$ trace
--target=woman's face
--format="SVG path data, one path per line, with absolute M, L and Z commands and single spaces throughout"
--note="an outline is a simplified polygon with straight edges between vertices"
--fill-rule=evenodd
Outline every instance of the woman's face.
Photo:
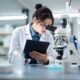
M 52 25 L 52 19 L 48 18 L 43 21 L 40 21 L 36 19 L 35 21 L 34 19 L 33 26 L 34 24 L 33 29 L 40 34 L 43 34 L 46 30 L 46 26 Z

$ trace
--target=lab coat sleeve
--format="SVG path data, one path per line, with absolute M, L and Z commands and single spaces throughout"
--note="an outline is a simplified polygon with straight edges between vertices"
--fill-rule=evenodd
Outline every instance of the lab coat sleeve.
M 17 27 L 13 32 L 11 37 L 9 49 L 8 58 L 12 58 L 10 57 L 13 56 L 13 52 L 19 48 L 19 37 L 18 32 L 19 34 L 19 29 Z
M 52 64 L 54 63 L 57 56 L 57 53 L 55 49 L 53 49 L 54 45 L 54 41 L 53 36 L 51 33 L 48 35 L 47 34 L 48 40 L 50 43 L 50 44 L 47 50 L 48 55 L 49 63 Z

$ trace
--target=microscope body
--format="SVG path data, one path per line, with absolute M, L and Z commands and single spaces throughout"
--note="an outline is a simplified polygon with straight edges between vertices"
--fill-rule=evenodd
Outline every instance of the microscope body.
M 54 43 L 55 47 L 54 47 L 58 53 L 57 59 L 60 60 L 64 59 L 63 58 L 64 53 L 66 48 L 67 48 L 68 43 L 68 39 L 66 31 L 66 28 L 59 27 L 59 29 L 58 27 L 56 31 L 55 32 L 54 39 Z

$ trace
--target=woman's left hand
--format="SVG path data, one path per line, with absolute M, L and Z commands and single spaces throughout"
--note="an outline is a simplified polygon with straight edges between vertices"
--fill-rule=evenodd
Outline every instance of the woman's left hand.
M 30 57 L 31 57 L 36 60 L 44 64 L 46 64 L 48 61 L 47 55 L 48 57 L 47 53 L 43 54 L 39 52 L 33 51 L 31 52 L 30 53 Z

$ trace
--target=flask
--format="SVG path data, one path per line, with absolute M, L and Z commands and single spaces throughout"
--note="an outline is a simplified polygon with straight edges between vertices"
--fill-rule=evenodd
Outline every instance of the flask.
M 21 75 L 23 74 L 24 70 L 24 58 L 20 50 L 15 50 L 13 54 L 13 63 L 12 61 L 13 65 L 13 72 L 18 74 Z

